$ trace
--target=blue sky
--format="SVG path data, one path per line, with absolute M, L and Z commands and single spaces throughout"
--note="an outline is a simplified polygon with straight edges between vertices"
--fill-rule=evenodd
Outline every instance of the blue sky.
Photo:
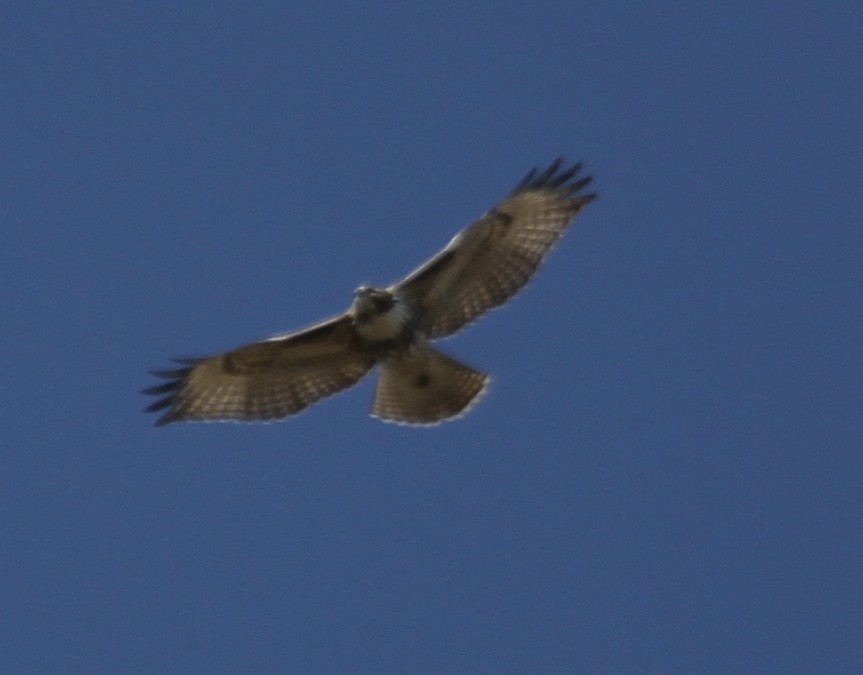
M 736 1 L 710 7 L 688 3 L 307 3 L 12 3 L 0 16 L 0 199 L 4 372 L 0 504 L 0 661 L 5 672 L 755 672 L 860 672 L 862 615 L 863 247 L 863 84 L 863 7 L 854 2 L 813 5 Z M 443 345 L 449 353 L 495 376 L 490 393 L 466 419 L 432 429 L 404 429 L 368 418 L 373 378 L 287 422 L 269 425 L 175 425 L 155 430 L 139 391 L 168 357 L 215 352 L 311 323 L 345 309 L 359 283 L 385 284 L 402 277 L 503 196 L 528 169 L 560 155 L 585 161 L 599 192 L 523 295 Z

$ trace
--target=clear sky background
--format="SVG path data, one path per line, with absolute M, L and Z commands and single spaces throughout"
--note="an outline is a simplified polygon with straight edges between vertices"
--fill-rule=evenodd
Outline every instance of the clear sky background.
M 0 290 L 4 357 L 0 441 L 0 665 L 4 672 L 509 672 L 859 672 L 863 667 L 863 262 L 863 3 L 566 3 L 7 3 L 0 17 Z M 368 417 L 374 378 L 281 424 L 174 425 L 155 430 L 139 391 L 171 356 L 208 354 L 312 323 L 347 308 L 356 285 L 398 280 L 496 202 L 532 167 L 558 156 L 585 161 L 599 192 L 524 293 L 444 345 L 447 352 L 495 376 L 491 392 L 467 418 L 429 430 L 388 426 Z

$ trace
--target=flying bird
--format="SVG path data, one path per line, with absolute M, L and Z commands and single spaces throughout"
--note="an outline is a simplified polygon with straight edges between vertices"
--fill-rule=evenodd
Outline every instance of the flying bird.
M 382 288 L 360 286 L 348 311 L 307 328 L 202 359 L 175 360 L 179 367 L 151 372 L 167 382 L 142 390 L 146 394 L 159 397 L 145 412 L 165 411 L 155 424 L 159 426 L 178 421 L 265 421 L 285 418 L 324 398 L 358 383 L 375 365 L 381 367 L 370 414 L 384 421 L 412 425 L 433 425 L 465 414 L 485 391 L 491 378 L 432 347 L 430 341 L 450 336 L 492 308 L 503 304 L 527 284 L 557 240 L 583 207 L 595 198 L 595 193 L 583 191 L 592 178 L 580 175 L 581 164 L 565 167 L 559 158 L 543 171 L 532 170 L 498 205 L 454 237 L 445 248 L 398 283 Z

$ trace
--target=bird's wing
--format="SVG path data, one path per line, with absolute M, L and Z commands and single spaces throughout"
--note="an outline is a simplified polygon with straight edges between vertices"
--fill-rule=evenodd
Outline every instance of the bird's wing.
M 419 312 L 419 329 L 428 339 L 449 336 L 488 310 L 504 303 L 525 285 L 538 269 L 544 257 L 583 206 L 595 198 L 595 193 L 580 192 L 592 179 L 579 176 L 580 163 L 564 169 L 559 159 L 543 172 L 531 171 L 503 201 L 460 233 L 438 254 L 393 287 L 413 304 Z
M 298 412 L 315 402 L 357 383 L 375 363 L 375 357 L 367 351 L 357 336 L 351 318 L 341 315 L 295 333 L 250 344 L 222 354 L 201 359 L 180 361 L 183 367 L 171 370 L 153 371 L 154 375 L 167 379 L 166 383 L 145 389 L 142 393 L 162 397 L 147 408 L 146 412 L 166 411 L 156 424 L 161 425 L 182 420 L 205 421 L 228 420 L 240 421 L 275 420 Z

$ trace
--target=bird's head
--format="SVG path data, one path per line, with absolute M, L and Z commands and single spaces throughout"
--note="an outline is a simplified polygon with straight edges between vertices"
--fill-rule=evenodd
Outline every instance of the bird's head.
M 366 323 L 376 316 L 385 314 L 392 309 L 396 302 L 393 293 L 385 289 L 379 289 L 364 285 L 357 288 L 354 294 L 355 298 L 351 310 L 357 321 L 361 323 Z

